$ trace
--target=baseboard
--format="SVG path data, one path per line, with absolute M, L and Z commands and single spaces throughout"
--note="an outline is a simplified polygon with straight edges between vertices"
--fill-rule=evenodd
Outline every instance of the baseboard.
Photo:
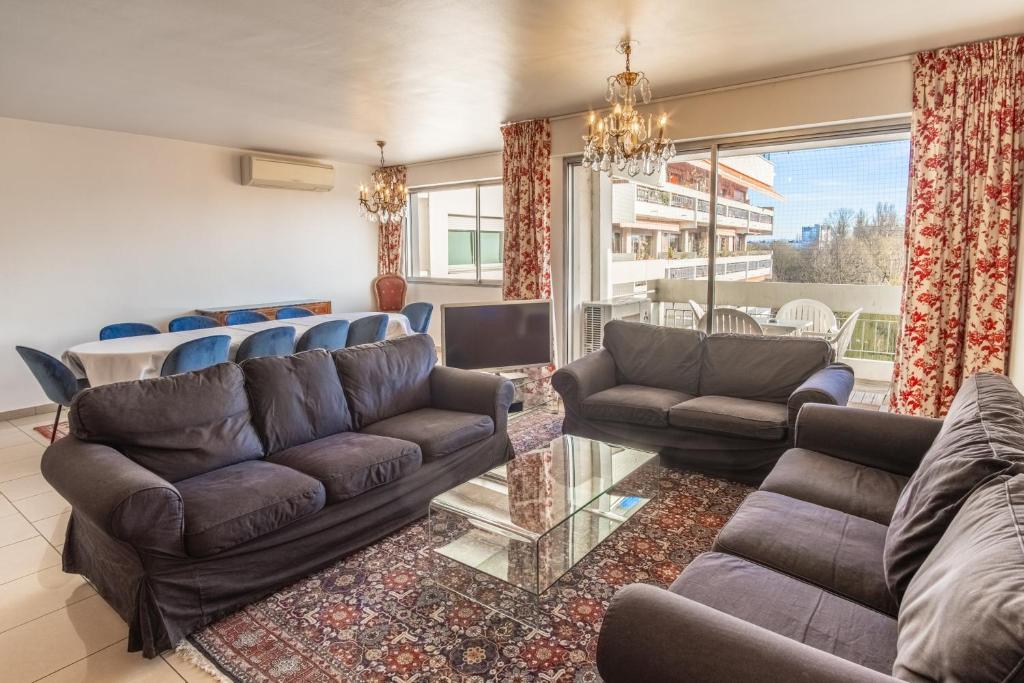
M 54 412 L 57 407 L 55 403 L 49 403 L 41 405 L 0 412 L 0 420 L 11 420 Z

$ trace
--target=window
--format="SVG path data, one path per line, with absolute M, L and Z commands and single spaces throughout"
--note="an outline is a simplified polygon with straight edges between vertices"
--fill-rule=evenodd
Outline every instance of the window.
M 475 183 L 451 187 L 414 189 L 410 191 L 406 230 L 404 268 L 408 279 L 451 281 L 469 284 L 500 284 L 502 280 L 504 234 L 502 185 L 494 183 Z

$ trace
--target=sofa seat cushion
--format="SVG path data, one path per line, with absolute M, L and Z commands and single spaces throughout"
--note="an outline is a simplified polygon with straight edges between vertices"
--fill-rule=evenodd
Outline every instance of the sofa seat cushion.
M 764 491 L 769 491 L 837 510 L 882 524 L 888 525 L 900 495 L 907 482 L 907 477 L 851 462 L 806 449 L 795 448 L 786 451 L 760 487 Z
M 668 410 L 673 406 L 691 398 L 690 395 L 674 390 L 647 386 L 628 384 L 621 384 L 593 394 L 585 399 L 583 405 L 584 416 L 589 419 L 610 421 L 656 427 L 668 427 Z
M 786 405 L 775 403 L 722 396 L 701 396 L 690 399 L 675 406 L 669 412 L 668 419 L 671 426 L 694 431 L 742 437 L 766 441 L 780 441 L 786 438 L 788 431 L 788 411 Z
M 294 469 L 320 481 L 324 486 L 328 503 L 341 502 L 377 487 L 399 479 L 417 470 L 421 464 L 421 449 L 414 443 L 389 437 L 351 432 L 343 432 L 284 450 L 268 457 L 267 461 Z
M 195 557 L 208 557 L 276 530 L 322 509 L 325 503 L 325 490 L 320 482 L 298 471 L 279 465 L 260 460 L 240 463 L 183 480 L 175 484 L 182 497 L 185 521 L 185 543 L 188 554 Z
M 449 455 L 458 450 L 487 438 L 494 434 L 494 423 L 490 416 L 432 408 L 423 408 L 398 415 L 366 426 L 362 431 L 368 434 L 391 437 L 411 442 L 420 446 L 423 461 L 429 461 Z
M 895 619 L 807 583 L 738 557 L 720 553 L 704 553 L 691 562 L 669 589 L 675 593 L 776 633 L 882 673 L 889 674 L 896 656 L 897 624 Z
M 909 584 L 900 608 L 898 645 L 899 652 L 893 671 L 894 677 L 909 681 L 938 681 L 989 682 L 1020 681 L 1024 672 L 1024 520 L 1024 474 L 1015 477 L 999 476 L 974 492 L 962 507 L 942 537 Z
M 882 560 L 886 531 L 884 525 L 856 516 L 771 492 L 758 491 L 749 495 L 715 540 L 714 550 L 740 556 L 773 569 L 803 580 L 864 605 L 895 616 L 898 608 L 886 585 Z

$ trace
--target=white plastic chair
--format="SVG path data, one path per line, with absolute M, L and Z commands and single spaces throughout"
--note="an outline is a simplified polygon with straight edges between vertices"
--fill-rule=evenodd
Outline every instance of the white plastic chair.
M 764 335 L 763 327 L 748 314 L 735 308 L 717 307 L 714 310 L 714 333 L 731 333 L 755 335 Z M 698 329 L 707 332 L 707 314 L 702 315 L 698 324 Z
M 704 317 L 705 313 L 703 307 L 694 300 L 690 299 L 688 303 L 692 311 L 694 326 L 696 328 L 700 320 Z
M 775 317 L 780 320 L 794 320 L 809 321 L 813 324 L 809 327 L 802 334 L 821 335 L 837 334 L 838 323 L 834 312 L 825 304 L 819 301 L 811 299 L 798 299 L 786 303 L 778 310 Z
M 859 317 L 863 309 L 858 308 L 847 318 L 839 328 L 831 343 L 834 347 L 837 361 L 842 359 L 849 347 L 852 341 L 852 337 Z

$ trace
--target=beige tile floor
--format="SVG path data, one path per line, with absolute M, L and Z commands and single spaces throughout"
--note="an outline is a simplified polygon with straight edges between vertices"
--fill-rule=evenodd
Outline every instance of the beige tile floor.
M 174 653 L 146 661 L 139 653 L 127 653 L 127 626 L 82 577 L 63 573 L 60 558 L 69 512 L 68 503 L 43 480 L 38 466 L 47 441 L 31 428 L 37 425 L 52 423 L 52 413 L 0 422 L 0 679 L 5 683 L 17 683 L 35 681 L 113 683 L 123 681 L 143 681 L 147 683 L 213 681 L 211 677 Z

